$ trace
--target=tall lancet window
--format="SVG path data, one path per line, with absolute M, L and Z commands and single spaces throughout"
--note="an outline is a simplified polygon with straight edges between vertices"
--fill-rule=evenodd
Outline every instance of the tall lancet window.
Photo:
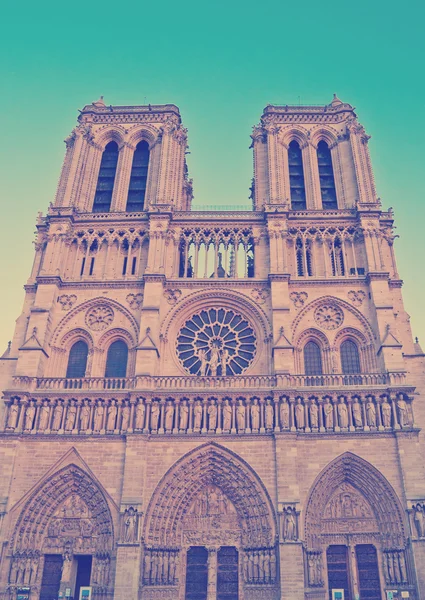
M 126 208 L 127 212 L 143 211 L 146 190 L 149 161 L 149 147 L 147 141 L 140 141 L 134 153 L 130 180 L 127 204 Z
M 68 361 L 66 376 L 68 378 L 76 378 L 85 377 L 88 355 L 88 346 L 86 342 L 81 340 L 73 344 L 70 351 Z
M 323 372 L 321 352 L 319 345 L 313 341 L 309 341 L 304 348 L 304 359 L 305 375 L 321 375 Z
M 306 201 L 305 184 L 302 157 L 302 152 L 298 143 L 294 140 L 290 142 L 288 152 L 289 173 L 290 179 L 290 184 L 291 206 L 292 210 L 306 210 Z
M 93 212 L 109 212 L 111 204 L 113 191 L 118 159 L 118 145 L 112 140 L 105 148 L 102 157 L 98 179 L 93 208 Z
M 332 162 L 331 152 L 326 142 L 322 140 L 319 142 L 317 150 L 318 164 L 322 202 L 323 210 L 332 210 L 338 208 L 335 184 Z
M 108 350 L 105 373 L 105 377 L 125 377 L 126 375 L 128 358 L 128 348 L 126 343 L 120 339 L 111 344 Z

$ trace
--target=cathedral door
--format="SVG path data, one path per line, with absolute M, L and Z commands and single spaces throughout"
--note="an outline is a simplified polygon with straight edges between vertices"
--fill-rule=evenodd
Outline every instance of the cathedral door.
M 217 559 L 218 557 L 217 588 L 217 600 L 238 600 L 238 552 L 235 547 L 227 546 L 219 548 Z
M 329 600 L 332 600 L 332 590 L 335 589 L 344 590 L 344 600 L 351 600 L 349 577 L 348 558 L 348 550 L 347 546 L 341 545 L 333 545 L 328 547 L 327 552 L 328 587 L 329 591 Z
M 380 600 L 381 598 L 379 572 L 377 554 L 376 548 L 372 545 L 365 545 L 356 545 L 356 551 L 357 565 L 359 580 L 359 587 L 360 597 L 369 600 Z
M 207 600 L 208 576 L 208 550 L 204 547 L 190 547 L 187 553 L 186 582 L 186 587 L 185 600 Z
M 41 585 L 40 600 L 58 600 L 62 571 L 63 561 L 62 555 L 46 555 L 45 557 L 43 573 Z

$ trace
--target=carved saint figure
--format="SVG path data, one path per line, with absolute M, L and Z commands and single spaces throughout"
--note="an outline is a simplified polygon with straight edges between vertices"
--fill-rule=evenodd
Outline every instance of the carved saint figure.
M 138 430 L 142 430 L 144 426 L 145 416 L 145 405 L 143 401 L 143 399 L 139 399 L 139 401 L 136 408 L 136 413 L 135 428 Z
M 42 431 L 46 430 L 48 427 L 49 423 L 50 409 L 49 404 L 47 400 L 44 400 L 40 410 L 39 430 Z
M 389 403 L 387 401 L 385 397 L 384 399 L 381 406 L 382 414 L 382 419 L 384 427 L 391 427 L 391 407 Z
M 227 372 L 227 364 L 229 360 L 229 353 L 227 349 L 223 349 L 220 360 L 221 362 L 221 374 L 222 376 L 226 376 Z
M 284 398 L 280 406 L 280 424 L 282 429 L 288 429 L 289 427 L 289 406 L 285 398 Z
M 126 431 L 128 430 L 130 421 L 130 407 L 129 407 L 127 402 L 126 401 L 122 409 L 122 415 L 121 430 L 125 432 Z
M 206 351 L 203 349 L 199 349 L 198 353 L 198 357 L 200 361 L 200 368 L 199 373 L 202 377 L 206 375 L 207 365 L 208 367 Z
M 117 407 L 115 401 L 116 400 L 112 400 L 110 405 L 108 408 L 107 413 L 107 429 L 108 431 L 112 431 L 115 429 L 117 413 Z
M 334 424 L 334 419 L 333 406 L 327 398 L 324 405 L 325 425 L 326 429 L 330 429 L 333 428 Z
M 236 410 L 236 415 L 237 425 L 238 431 L 243 431 L 245 428 L 245 413 L 246 415 L 245 407 L 241 398 L 240 400 L 239 398 L 238 403 Z
M 159 402 L 154 401 L 156 402 L 152 402 L 151 409 L 151 430 L 156 431 L 158 430 L 159 426 L 159 421 L 160 409 Z
M 97 403 L 95 411 L 94 422 L 94 430 L 99 432 L 102 428 L 103 422 L 104 408 L 102 402 L 99 400 Z
M 376 410 L 374 405 L 370 398 L 366 405 L 367 422 L 370 427 L 376 427 Z
M 304 429 L 305 425 L 304 412 L 304 407 L 302 403 L 301 398 L 297 398 L 295 408 L 295 414 L 296 424 L 298 429 Z
M 55 407 L 53 420 L 52 429 L 57 432 L 60 428 L 62 420 L 63 410 L 63 406 L 62 404 L 59 400 L 58 403 L 56 407 Z
M 288 507 L 285 509 L 284 522 L 284 527 L 283 536 L 285 540 L 293 541 L 297 539 L 296 522 L 296 518 L 295 511 L 292 507 Z
M 176 560 L 175 553 L 171 551 L 169 558 L 169 582 L 170 584 L 174 584 L 175 578 L 176 564 Z
M 183 431 L 187 429 L 188 425 L 188 420 L 189 408 L 186 400 L 183 400 L 180 407 L 180 418 L 179 427 L 180 431 Z
M 268 430 L 272 430 L 274 425 L 274 408 L 271 402 L 270 398 L 266 399 L 265 413 L 266 429 Z
M 194 411 L 194 429 L 197 431 L 201 429 L 202 419 L 202 407 L 199 400 L 195 400 Z
M 354 423 L 355 427 L 363 427 L 362 408 L 357 398 L 353 399 L 352 411 Z
M 220 357 L 219 356 L 219 351 L 218 347 L 214 346 L 211 349 L 210 356 L 210 360 L 209 364 L 212 377 L 217 375 L 217 368 L 219 364 Z
M 272 550 L 270 554 L 270 572 L 271 582 L 274 582 L 276 578 L 276 556 L 274 550 Z
M 251 426 L 253 430 L 257 430 L 258 432 L 260 425 L 260 408 L 258 404 L 258 399 L 254 398 L 250 408 L 251 416 Z
M 12 429 L 14 429 L 17 427 L 19 411 L 19 407 L 14 399 L 13 404 L 10 405 L 8 417 L 8 427 Z
M 318 427 L 318 407 L 314 399 L 311 401 L 310 408 L 310 425 L 312 429 L 317 429 Z
M 165 411 L 165 429 L 170 432 L 173 428 L 174 412 L 174 408 L 173 404 L 171 400 L 170 400 L 166 402 Z
M 151 581 L 151 564 L 152 564 L 150 552 L 151 551 L 147 550 L 145 555 L 144 566 L 144 579 L 146 583 L 150 583 Z
M 28 431 L 32 429 L 35 415 L 36 409 L 33 403 L 30 400 L 30 402 L 26 409 L 25 418 L 24 429 Z
M 214 400 L 212 400 L 210 405 L 208 407 L 209 426 L 209 430 L 215 430 L 217 426 L 217 407 Z
M 417 530 L 418 533 L 418 537 L 422 538 L 425 537 L 425 519 L 424 508 L 422 505 L 418 504 L 414 507 L 414 520 Z
M 397 400 L 398 413 L 399 419 L 399 423 L 401 427 L 405 427 L 409 425 L 408 410 L 407 405 L 404 399 L 400 397 Z
M 344 398 L 340 398 L 340 402 L 337 407 L 338 414 L 339 418 L 339 426 L 342 428 L 348 428 L 348 413 L 347 406 L 344 401 Z
M 224 431 L 230 431 L 232 423 L 232 408 L 229 404 L 229 400 L 225 399 L 223 407 L 223 427 Z
M 133 543 L 138 540 L 136 540 L 136 533 L 137 515 L 134 509 L 131 506 L 126 512 L 124 520 L 124 541 L 128 543 Z
M 71 401 L 70 405 L 68 406 L 66 419 L 65 424 L 65 429 L 68 431 L 72 431 L 74 427 L 76 416 L 77 409 L 74 401 Z
M 90 407 L 88 403 L 88 400 L 84 400 L 81 408 L 80 419 L 80 427 L 82 431 L 86 431 L 89 427 L 90 413 Z

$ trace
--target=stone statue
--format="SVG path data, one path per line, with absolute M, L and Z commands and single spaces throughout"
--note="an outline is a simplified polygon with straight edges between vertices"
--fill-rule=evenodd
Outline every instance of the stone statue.
M 282 429 L 288 429 L 289 427 L 289 406 L 286 400 L 287 399 L 283 399 L 281 404 L 280 407 L 280 425 Z
M 174 584 L 175 578 L 176 564 L 176 560 L 175 553 L 171 551 L 169 558 L 169 582 L 170 584 Z
M 343 398 L 340 398 L 340 402 L 337 406 L 337 408 L 339 419 L 339 426 L 342 428 L 348 428 L 349 423 L 348 420 L 348 413 L 347 406 L 345 403 Z
M 126 512 L 124 520 L 124 541 L 128 543 L 133 543 L 137 541 L 137 533 L 136 529 L 137 521 L 137 515 L 135 510 L 131 506 Z
M 19 407 L 14 399 L 13 404 L 10 405 L 8 417 L 8 427 L 12 429 L 16 429 L 18 421 L 19 411 Z
M 66 419 L 65 424 L 65 429 L 68 431 L 72 431 L 74 428 L 76 416 L 77 409 L 74 401 L 71 401 L 69 406 L 68 406 Z
M 266 399 L 265 413 L 266 429 L 268 430 L 272 430 L 274 425 L 274 407 L 271 403 L 270 397 Z
M 199 430 L 201 429 L 202 421 L 202 414 L 203 410 L 199 400 L 195 400 L 194 411 L 194 428 L 195 430 Z
M 32 430 L 35 415 L 36 409 L 32 401 L 31 403 L 31 400 L 26 409 L 25 417 L 24 428 L 27 431 Z
M 125 432 L 126 431 L 128 430 L 130 422 L 130 408 L 127 402 L 125 402 L 122 409 L 122 415 L 121 430 Z
M 205 376 L 208 364 L 207 361 L 207 355 L 205 350 L 203 349 L 199 349 L 198 353 L 198 357 L 201 363 L 199 373 L 201 376 Z
M 63 406 L 62 404 L 59 400 L 58 403 L 54 410 L 54 415 L 53 419 L 52 430 L 57 431 L 60 429 L 62 420 L 63 410 Z
M 188 422 L 189 408 L 186 400 L 183 400 L 180 406 L 180 418 L 179 429 L 182 431 L 186 430 L 188 426 Z
M 352 411 L 354 423 L 355 427 L 363 427 L 362 408 L 357 398 L 353 399 Z
M 151 430 L 156 431 L 158 430 L 159 426 L 160 407 L 159 402 L 155 401 L 156 402 L 152 402 L 151 409 Z
M 297 398 L 295 408 L 295 417 L 296 421 L 297 429 L 304 429 L 305 425 L 304 411 L 304 407 L 302 403 L 301 398 Z
M 334 426 L 334 421 L 333 406 L 327 398 L 324 405 L 325 425 L 326 429 L 332 429 Z
M 149 551 L 147 551 L 145 555 L 144 566 L 144 578 L 146 583 L 150 583 L 151 581 L 151 556 Z
M 398 413 L 399 419 L 399 423 L 401 427 L 405 427 L 409 425 L 408 410 L 407 405 L 404 399 L 399 397 L 397 400 Z
M 213 400 L 208 407 L 209 426 L 209 430 L 215 430 L 217 427 L 217 407 L 214 401 L 215 400 Z
M 82 431 L 86 431 L 89 427 L 90 413 L 90 407 L 88 403 L 88 400 L 84 400 L 81 408 L 80 417 L 80 427 Z
M 136 412 L 135 427 L 137 430 L 141 430 L 144 428 L 145 414 L 145 405 L 142 399 L 139 399 L 139 401 L 136 408 Z
M 276 578 L 276 556 L 274 550 L 272 550 L 270 556 L 270 572 L 271 582 L 274 582 Z
M 372 401 L 369 399 L 366 405 L 367 422 L 370 427 L 376 427 L 376 410 L 374 405 Z
M 117 413 L 117 408 L 115 400 L 112 400 L 110 406 L 108 407 L 107 414 L 108 412 L 107 421 L 107 429 L 108 431 L 112 431 L 115 429 Z
M 246 415 L 245 407 L 242 400 L 240 399 L 239 398 L 238 403 L 236 410 L 236 415 L 237 425 L 238 431 L 244 431 L 245 429 L 245 413 Z
M 41 431 L 45 431 L 48 427 L 49 424 L 50 410 L 49 404 L 47 400 L 44 400 L 42 405 L 40 409 L 39 430 Z
M 254 398 L 250 408 L 251 416 L 251 426 L 253 430 L 257 430 L 258 432 L 260 425 L 260 408 L 258 404 L 258 399 Z
M 99 431 L 102 429 L 103 423 L 104 408 L 102 402 L 99 400 L 96 406 L 94 418 L 94 429 L 95 431 Z
M 310 408 L 310 425 L 312 429 L 317 429 L 318 427 L 318 407 L 314 399 L 311 401 Z
M 225 399 L 223 406 L 223 430 L 226 431 L 230 431 L 232 424 L 232 408 L 229 404 L 229 400 Z
M 292 541 L 296 541 L 297 537 L 296 514 L 294 509 L 291 507 L 287 507 L 284 512 L 284 521 L 283 536 L 285 540 Z
M 220 362 L 221 360 L 221 374 L 222 376 L 226 376 L 227 372 L 227 364 L 229 360 L 229 353 L 227 349 L 223 349 L 221 355 Z
M 381 406 L 382 412 L 382 419 L 384 427 L 388 428 L 391 427 L 391 407 L 389 403 L 387 401 L 385 397 L 384 399 Z
M 212 377 L 217 375 L 217 368 L 219 364 L 220 357 L 219 356 L 219 349 L 215 346 L 214 345 L 211 349 L 210 354 L 210 360 L 209 364 Z
M 166 431 L 170 431 L 173 429 L 174 413 L 174 406 L 171 400 L 170 400 L 166 402 L 165 411 L 165 427 Z
M 425 537 L 425 519 L 424 508 L 422 505 L 418 504 L 414 507 L 414 520 L 416 528 L 418 533 L 418 537 L 422 538 Z

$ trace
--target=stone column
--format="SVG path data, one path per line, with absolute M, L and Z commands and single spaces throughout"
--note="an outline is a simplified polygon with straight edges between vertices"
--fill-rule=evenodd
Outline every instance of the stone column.
M 216 600 L 217 588 L 217 548 L 207 548 L 208 552 L 208 581 L 207 596 L 207 600 Z

